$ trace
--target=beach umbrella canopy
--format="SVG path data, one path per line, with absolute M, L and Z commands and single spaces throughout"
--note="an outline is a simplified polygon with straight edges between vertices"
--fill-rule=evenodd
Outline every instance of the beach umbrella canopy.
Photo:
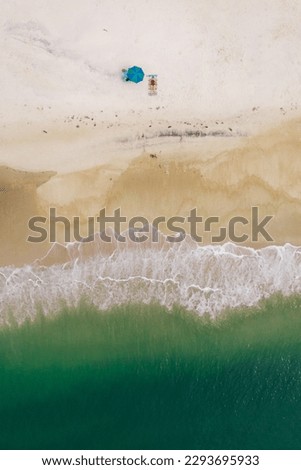
M 144 72 L 141 67 L 133 66 L 127 70 L 127 79 L 135 83 L 141 82 L 144 78 Z

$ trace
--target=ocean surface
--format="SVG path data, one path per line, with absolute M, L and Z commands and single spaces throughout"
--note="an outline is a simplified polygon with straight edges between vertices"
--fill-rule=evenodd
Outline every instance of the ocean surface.
M 281 247 L 272 246 L 258 250 L 227 244 L 215 247 L 199 247 L 190 240 L 168 248 L 163 241 L 157 248 L 132 246 L 118 247 L 110 254 L 104 254 L 102 245 L 98 239 L 91 244 L 69 244 L 70 261 L 61 265 L 43 266 L 37 262 L 20 268 L 10 267 L 0 268 L 0 309 L 1 315 L 0 342 L 0 419 L 1 425 L 0 448 L 5 449 L 243 449 L 296 449 L 300 447 L 301 417 L 301 277 L 300 249 L 288 244 Z M 61 255 L 62 246 L 54 245 L 51 256 Z
M 242 309 L 225 313 L 215 320 L 190 313 L 179 307 L 169 311 L 158 305 L 128 305 L 112 309 L 105 313 L 83 303 L 76 309 L 65 309 L 55 317 L 38 315 L 33 323 L 28 320 L 21 326 L 4 327 L 0 331 L 0 420 L 1 424 L 0 449 L 300 449 L 301 414 L 301 298 L 294 296 L 284 298 L 278 295 L 262 303 L 259 308 Z

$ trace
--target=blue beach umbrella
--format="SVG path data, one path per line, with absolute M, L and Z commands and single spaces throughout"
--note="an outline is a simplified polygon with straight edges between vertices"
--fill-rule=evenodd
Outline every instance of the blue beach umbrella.
M 131 81 L 135 83 L 139 83 L 139 82 L 143 81 L 145 75 L 143 70 L 142 69 L 142 68 L 135 66 L 132 67 L 128 69 L 126 74 L 129 81 Z

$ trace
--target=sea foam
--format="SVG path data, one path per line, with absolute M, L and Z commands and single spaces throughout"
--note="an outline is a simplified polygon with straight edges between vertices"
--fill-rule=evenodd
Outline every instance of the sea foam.
M 173 244 L 159 243 L 155 246 L 125 245 L 115 245 L 111 251 L 106 253 L 100 250 L 94 242 L 94 250 L 87 255 L 83 256 L 87 243 L 72 243 L 66 246 L 70 259 L 67 263 L 55 264 L 46 267 L 41 261 L 20 268 L 10 267 L 0 268 L 0 320 L 2 324 L 13 317 L 19 324 L 27 318 L 33 318 L 40 309 L 46 314 L 56 313 L 64 304 L 70 307 L 77 306 L 82 298 L 99 308 L 105 310 L 124 303 L 158 303 L 168 308 L 179 305 L 200 315 L 207 313 L 214 317 L 225 309 L 241 306 L 251 306 L 277 292 L 287 295 L 301 292 L 301 249 L 288 244 L 281 246 L 272 246 L 256 250 L 229 243 L 219 246 L 199 246 L 189 239 L 182 242 Z M 61 251 L 62 246 L 54 245 L 51 252 Z

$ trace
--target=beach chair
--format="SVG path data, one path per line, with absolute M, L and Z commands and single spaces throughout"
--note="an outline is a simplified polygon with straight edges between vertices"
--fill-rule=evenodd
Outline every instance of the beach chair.
M 148 93 L 150 96 L 155 95 L 157 95 L 158 82 L 157 75 L 155 74 L 149 74 L 151 75 L 147 75 L 148 79 Z

